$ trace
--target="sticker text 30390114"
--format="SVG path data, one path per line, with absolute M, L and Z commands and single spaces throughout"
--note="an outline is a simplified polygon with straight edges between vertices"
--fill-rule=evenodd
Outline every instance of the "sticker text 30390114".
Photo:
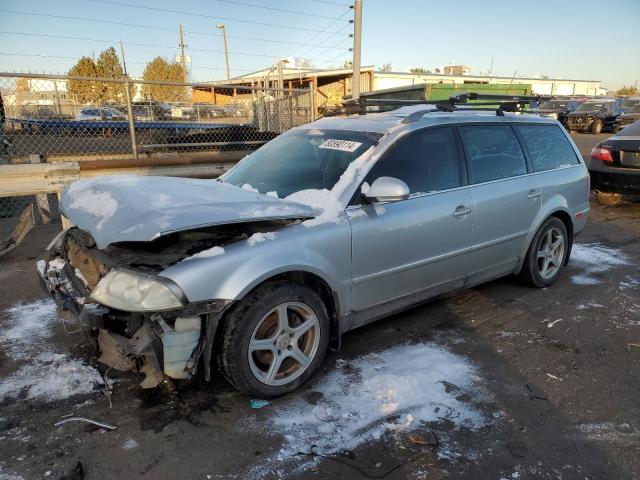
M 362 145 L 362 143 L 353 141 L 334 139 L 326 139 L 323 143 L 319 145 L 319 148 L 336 150 L 349 152 L 353 152 Z

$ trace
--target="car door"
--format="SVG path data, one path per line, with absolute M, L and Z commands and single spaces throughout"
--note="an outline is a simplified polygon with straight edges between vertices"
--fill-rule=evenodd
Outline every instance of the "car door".
M 465 187 L 466 175 L 461 149 L 455 130 L 449 126 L 416 131 L 398 140 L 372 168 L 363 185 L 370 185 L 379 177 L 393 177 L 404 181 L 409 186 L 411 194 L 408 199 L 389 203 L 366 204 L 359 197 L 346 209 L 352 232 L 353 310 L 367 313 L 367 319 L 382 315 L 425 298 L 464 285 L 465 270 L 464 250 L 469 246 L 471 230 L 471 195 Z M 371 309 L 376 309 L 375 314 L 371 315 Z M 354 327 L 360 323 L 354 319 Z
M 510 273 L 515 269 L 528 233 L 541 205 L 541 187 L 536 176 L 532 174 L 523 150 L 513 128 L 506 124 L 479 124 L 459 127 L 468 168 L 473 212 L 473 231 L 471 237 L 471 251 L 468 258 L 469 284 L 474 284 Z

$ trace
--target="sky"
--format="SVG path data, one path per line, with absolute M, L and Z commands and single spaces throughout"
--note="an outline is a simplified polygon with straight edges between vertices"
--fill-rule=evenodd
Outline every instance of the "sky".
M 308 58 L 316 68 L 340 67 L 350 56 L 353 10 L 348 8 L 349 0 L 183 0 L 179 2 L 163 0 L 34 0 L 27 2 L 0 0 L 0 70 L 55 73 L 66 73 L 80 56 L 98 55 L 102 50 L 123 41 L 129 75 L 140 76 L 146 62 L 157 56 L 173 59 L 179 54 L 179 23 L 185 28 L 186 53 L 191 57 L 190 78 L 196 82 L 225 79 L 223 39 L 215 24 L 225 23 L 228 35 L 231 76 L 239 75 L 271 66 L 282 57 Z M 581 1 L 461 0 L 454 2 L 423 0 L 363 0 L 362 64 L 380 66 L 391 62 L 394 71 L 405 71 L 413 67 L 432 69 L 450 64 L 470 65 L 474 74 L 489 72 L 493 61 L 493 74 L 507 76 L 535 76 L 543 74 L 551 78 L 601 80 L 604 88 L 615 89 L 640 81 L 640 0 Z

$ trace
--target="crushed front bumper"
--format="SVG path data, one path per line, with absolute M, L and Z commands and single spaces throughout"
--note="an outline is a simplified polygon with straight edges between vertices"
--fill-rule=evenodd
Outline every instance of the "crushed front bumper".
M 63 258 L 56 257 L 48 261 L 40 260 L 37 264 L 37 272 L 42 286 L 62 310 L 71 311 L 93 335 L 97 344 L 100 362 L 118 370 L 142 372 L 147 376 L 140 385 L 144 388 L 153 388 L 168 378 L 177 379 L 187 379 L 195 374 L 199 359 L 203 355 L 206 380 L 210 379 L 211 350 L 222 310 L 213 312 L 210 303 L 202 307 L 190 305 L 183 311 L 155 313 L 139 313 L 119 311 L 87 300 L 88 292 L 82 280 L 76 276 L 74 268 Z

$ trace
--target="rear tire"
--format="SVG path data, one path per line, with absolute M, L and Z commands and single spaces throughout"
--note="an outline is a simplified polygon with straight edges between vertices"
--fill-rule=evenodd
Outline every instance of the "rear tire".
M 594 134 L 600 134 L 602 130 L 603 126 L 602 121 L 598 119 L 596 119 L 593 123 L 591 127 L 591 132 Z
M 536 233 L 527 252 L 523 266 L 519 276 L 525 283 L 538 288 L 543 288 L 549 286 L 555 282 L 564 267 L 570 244 L 568 233 L 565 225 L 558 217 L 549 217 L 542 225 Z
M 297 389 L 309 379 L 321 364 L 328 348 L 330 323 L 325 305 L 314 291 L 304 286 L 284 281 L 265 283 L 245 297 L 228 314 L 223 325 L 221 346 L 218 351 L 218 363 L 226 379 L 239 390 L 263 398 L 271 398 L 283 395 Z

